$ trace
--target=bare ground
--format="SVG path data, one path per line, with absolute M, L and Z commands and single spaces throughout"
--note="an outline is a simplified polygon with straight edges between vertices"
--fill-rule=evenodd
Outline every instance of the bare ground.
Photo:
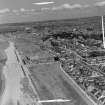
M 46 103 L 43 105 L 88 105 L 83 98 L 79 95 L 77 91 L 78 91 L 73 88 L 72 84 L 69 83 L 71 82 L 66 79 L 65 78 L 64 74 L 61 72 L 60 67 L 58 63 L 53 63 L 51 64 L 45 64 L 38 66 L 40 65 L 35 65 L 32 67 L 30 67 L 30 71 L 31 71 L 34 83 L 34 85 L 38 93 L 41 100 L 56 99 L 62 98 L 64 99 L 68 99 L 72 100 L 71 102 L 61 103 L 57 104 L 59 103 L 51 103 L 53 104 L 49 103 L 50 104 Z

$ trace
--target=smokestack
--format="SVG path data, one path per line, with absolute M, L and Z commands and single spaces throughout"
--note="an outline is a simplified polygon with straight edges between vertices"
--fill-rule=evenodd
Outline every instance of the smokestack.
M 105 31 L 104 26 L 104 16 L 101 16 L 102 22 L 102 29 L 103 41 L 103 46 L 105 49 L 105 38 L 104 33 L 105 35 L 104 29 Z
M 103 42 L 103 46 L 105 49 L 105 35 L 104 37 L 105 32 L 103 31 L 105 31 L 104 26 L 104 10 L 100 5 L 96 5 L 97 10 L 97 14 L 102 17 L 101 18 L 102 30 L 102 34 L 103 38 L 102 36 L 103 40 L 102 38 Z

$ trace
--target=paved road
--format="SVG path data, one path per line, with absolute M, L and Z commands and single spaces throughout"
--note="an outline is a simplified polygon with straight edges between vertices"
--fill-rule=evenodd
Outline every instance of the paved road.
M 6 55 L 4 51 L 9 45 L 8 41 L 5 40 L 4 37 L 0 36 L 0 103 L 1 103 L 1 97 L 5 87 L 5 78 L 2 72 L 3 70 L 4 65 L 5 66 L 6 59 L 7 59 Z M 1 105 L 1 104 L 0 104 L 0 105 Z
M 5 77 L 5 82 L 6 80 L 5 85 L 6 85 L 5 88 L 2 98 L 2 104 L 0 105 L 5 105 L 10 104 L 10 103 L 15 105 L 17 104 L 17 100 L 19 100 L 21 92 L 20 89 L 21 86 L 20 85 L 21 78 L 23 77 L 21 70 L 20 72 L 20 68 L 18 64 L 18 63 L 14 54 L 14 48 L 13 43 L 10 43 L 10 46 L 5 50 L 6 56 L 7 54 L 7 59 L 6 64 L 3 70 L 3 73 Z
M 7 61 L 5 66 L 3 70 L 3 73 L 5 77 L 5 82 L 6 80 L 5 85 L 5 87 L 4 92 L 2 96 L 2 101 L 0 105 L 17 105 L 17 103 L 21 103 L 21 105 L 26 105 L 33 102 L 34 101 L 30 98 L 28 98 L 24 97 L 23 91 L 21 89 L 22 87 L 21 80 L 23 80 L 24 76 L 25 78 L 23 71 L 22 73 L 22 69 L 20 65 L 21 64 L 19 64 L 15 54 L 15 50 L 14 43 L 12 42 L 10 42 L 10 46 L 5 50 L 6 56 L 7 54 Z

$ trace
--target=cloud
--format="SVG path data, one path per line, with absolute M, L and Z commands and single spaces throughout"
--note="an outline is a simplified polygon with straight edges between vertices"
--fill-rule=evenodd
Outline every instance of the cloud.
M 20 12 L 35 12 L 35 9 L 28 9 L 20 8 Z
M 83 7 L 79 4 L 77 4 L 71 5 L 67 4 L 62 5 L 66 8 L 74 9 L 75 8 L 81 8 Z
M 12 13 L 16 15 L 22 15 L 33 14 L 37 11 L 36 10 L 32 8 L 33 9 L 27 9 L 21 8 L 18 10 L 12 10 Z
M 98 6 L 105 6 L 105 1 L 100 1 L 102 2 L 97 2 L 93 5 Z
M 34 12 L 35 12 L 35 9 L 32 9 L 29 11 Z
M 14 13 L 20 12 L 17 10 L 12 10 L 13 14 Z
M 2 9 L 0 10 L 0 14 L 6 13 L 11 11 L 7 8 L 4 9 Z
M 26 12 L 28 10 L 23 9 L 25 8 L 20 8 L 21 13 L 22 12 Z
M 14 15 L 19 15 L 19 10 L 12 10 L 12 13 L 16 14 Z
M 92 7 L 91 6 L 91 5 L 86 4 L 86 5 L 81 6 L 84 8 Z
M 50 8 L 45 7 L 40 9 L 42 10 L 40 11 L 46 11 L 50 10 Z
M 66 3 L 67 4 L 59 5 L 61 6 L 56 6 L 52 7 L 52 10 L 58 10 L 67 9 L 71 9 L 82 8 L 86 8 L 90 6 L 91 5 L 87 5 L 75 4 L 71 5 Z
M 56 3 L 52 1 L 50 2 L 43 2 L 33 3 L 31 4 L 38 5 L 45 5 L 49 4 L 53 4 Z

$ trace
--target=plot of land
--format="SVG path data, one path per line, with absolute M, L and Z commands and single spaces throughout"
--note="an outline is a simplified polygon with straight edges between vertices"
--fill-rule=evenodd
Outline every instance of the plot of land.
M 71 102 L 59 103 L 60 104 L 56 103 L 46 103 L 43 105 L 90 105 L 76 92 L 79 90 L 75 90 L 68 79 L 60 69 L 60 65 L 57 63 L 53 63 L 51 64 L 35 65 L 32 67 L 30 67 L 30 71 L 31 71 L 34 83 L 34 85 L 38 93 L 41 100 L 45 100 L 60 99 L 58 98 L 64 99 L 68 99 L 72 100 Z

